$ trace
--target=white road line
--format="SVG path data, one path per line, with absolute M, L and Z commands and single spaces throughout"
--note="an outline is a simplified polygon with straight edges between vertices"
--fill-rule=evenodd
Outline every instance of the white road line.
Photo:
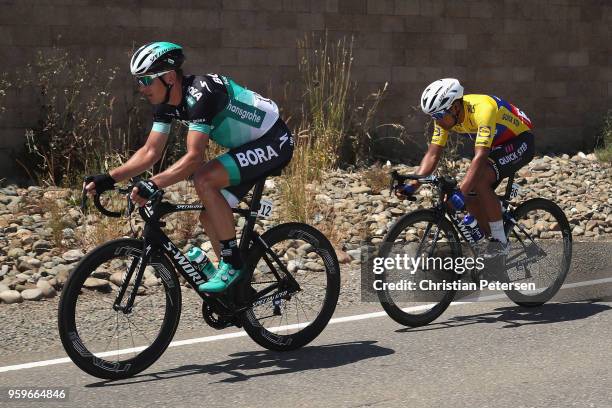
M 224 334 L 170 342 L 169 347 L 178 347 L 182 346 L 217 341 L 248 336 L 245 331 L 241 331 Z M 54 359 L 27 363 L 15 365 L 0 367 L 0 373 L 66 363 L 71 363 L 70 357 Z M 386 316 L 386 312 L 382 311 L 337 318 L 332 318 L 328 324 L 335 324 L 381 317 Z M 505 294 L 500 293 L 481 297 L 468 298 L 469 301 L 465 301 L 452 302 L 451 306 L 463 305 L 469 303 L 502 299 L 506 298 Z M 606 283 L 612 283 L 611 277 L 562 285 L 562 289 L 566 289 L 578 287 L 589 286 Z M 98 357 L 115 356 L 132 353 L 143 350 L 144 346 L 135 348 L 125 349 L 96 354 Z M 310 323 L 305 321 L 305 323 L 281 326 L 271 328 L 268 330 L 276 332 L 284 330 L 292 330 Z M 402 309 L 405 311 L 416 311 L 430 308 L 434 304 L 426 304 Z

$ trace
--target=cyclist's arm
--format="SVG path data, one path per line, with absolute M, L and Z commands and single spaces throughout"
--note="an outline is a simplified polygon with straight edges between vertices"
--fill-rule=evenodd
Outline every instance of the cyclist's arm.
M 466 195 L 473 190 L 475 184 L 478 177 L 483 174 L 486 168 L 488 162 L 488 158 L 490 150 L 488 147 L 476 146 L 475 149 L 475 155 L 469 167 L 466 175 L 462 183 L 460 188 L 462 193 Z
M 208 134 L 195 130 L 190 129 L 187 134 L 186 146 L 188 152 L 183 156 L 174 164 L 164 171 L 150 178 L 159 188 L 164 188 L 187 178 L 193 174 L 204 162 L 204 154 L 209 142 L 209 138 Z
M 125 180 L 140 174 L 151 167 L 161 158 L 163 151 L 168 139 L 168 134 L 153 130 L 150 133 L 144 146 L 137 150 L 126 163 L 110 171 L 111 177 L 117 182 Z
M 442 154 L 444 147 L 438 144 L 430 143 L 427 151 L 422 159 L 419 167 L 416 173 L 420 175 L 426 176 L 430 175 L 434 171 L 437 166 Z M 421 184 L 417 181 L 412 181 L 411 183 L 413 186 L 418 188 Z
M 489 153 L 494 139 L 496 122 L 495 118 L 496 110 L 491 106 L 485 106 L 480 107 L 475 116 L 477 123 L 479 124 L 475 142 L 475 154 L 469 167 L 466 175 L 461 185 L 461 192 L 465 195 L 472 191 L 478 177 L 483 174 L 487 165 Z

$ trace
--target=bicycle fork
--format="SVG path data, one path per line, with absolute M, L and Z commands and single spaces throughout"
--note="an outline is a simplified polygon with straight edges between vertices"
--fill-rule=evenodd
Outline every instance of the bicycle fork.
M 144 274 L 144 271 L 150 258 L 151 249 L 151 245 L 145 242 L 141 256 L 133 259 L 121 283 L 119 292 L 113 304 L 113 309 L 116 311 L 121 311 L 125 314 L 131 313 L 137 293 L 138 289 L 141 285 Z M 137 273 L 134 282 L 134 284 L 128 296 L 127 302 L 122 306 L 122 302 L 132 277 L 137 268 Z

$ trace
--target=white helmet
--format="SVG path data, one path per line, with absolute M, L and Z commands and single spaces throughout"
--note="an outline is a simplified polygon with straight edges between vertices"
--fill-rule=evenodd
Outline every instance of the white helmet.
M 421 107 L 424 113 L 431 115 L 449 108 L 454 101 L 463 97 L 464 89 L 456 78 L 444 78 L 433 82 L 423 91 L 421 98 Z
M 144 45 L 137 50 L 132 57 L 130 63 L 130 68 L 132 75 L 138 76 L 146 74 L 153 74 L 171 70 L 175 70 L 180 68 L 185 58 L 181 46 L 173 43 L 165 42 L 153 42 Z

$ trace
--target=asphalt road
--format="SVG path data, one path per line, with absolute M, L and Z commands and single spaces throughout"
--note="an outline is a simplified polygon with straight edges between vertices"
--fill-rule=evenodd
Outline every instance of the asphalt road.
M 562 290 L 556 302 L 534 309 L 520 308 L 498 296 L 502 301 L 453 304 L 436 322 L 424 327 L 409 330 L 386 317 L 377 303 L 362 303 L 355 307 L 336 310 L 335 319 L 313 343 L 300 350 L 287 353 L 270 352 L 259 347 L 245 335 L 222 339 L 209 336 L 240 332 L 234 328 L 220 332 L 207 328 L 190 332 L 180 331 L 175 341 L 206 337 L 205 341 L 169 348 L 159 361 L 147 370 L 131 379 L 113 382 L 100 380 L 83 373 L 70 362 L 6 371 L 8 365 L 66 357 L 62 349 L 52 347 L 42 355 L 21 354 L 0 365 L 0 386 L 5 393 L 8 387 L 64 388 L 68 390 L 70 400 L 61 402 L 15 401 L 0 400 L 0 406 L 124 407 L 263 406 L 286 407 L 399 407 L 612 407 L 612 283 L 609 258 L 599 247 L 600 258 L 586 256 L 585 267 L 568 277 L 569 288 Z
M 83 373 L 71 363 L 24 369 L 0 373 L 2 387 L 61 387 L 69 390 L 69 402 L 44 402 L 49 405 L 90 407 L 201 406 L 325 406 L 358 407 L 362 406 L 459 407 L 612 407 L 612 379 L 610 375 L 612 356 L 612 302 L 591 302 L 550 304 L 536 310 L 521 309 L 509 303 L 482 302 L 452 306 L 437 322 L 418 329 L 407 329 L 382 316 L 332 324 L 310 345 L 298 351 L 280 354 L 263 350 L 246 337 L 241 337 L 171 348 L 149 369 L 132 379 L 115 382 L 102 381 Z M 364 304 L 357 309 L 339 311 L 338 316 L 348 316 L 380 310 L 377 305 Z M 41 406 L 40 402 L 4 402 L 3 406 Z

